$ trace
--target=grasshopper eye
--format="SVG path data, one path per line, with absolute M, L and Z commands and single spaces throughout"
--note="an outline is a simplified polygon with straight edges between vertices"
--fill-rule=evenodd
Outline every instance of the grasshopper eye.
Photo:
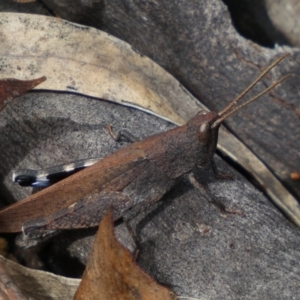
M 202 123 L 199 127 L 199 133 L 201 134 L 207 131 L 207 130 L 210 126 L 209 123 L 205 122 L 206 123 Z
M 199 125 L 197 134 L 199 142 L 202 143 L 207 143 L 211 135 L 210 124 L 209 122 L 203 122 L 203 123 Z

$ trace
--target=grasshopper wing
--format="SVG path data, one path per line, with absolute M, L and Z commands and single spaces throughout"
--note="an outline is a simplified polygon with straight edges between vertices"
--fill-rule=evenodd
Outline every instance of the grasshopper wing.
M 45 217 L 71 205 L 95 190 L 101 191 L 106 186 L 112 186 L 114 182 L 114 190 L 120 190 L 127 186 L 130 182 L 148 161 L 145 157 L 144 152 L 140 150 L 133 144 L 120 150 L 96 163 L 90 167 L 83 170 L 53 185 L 48 188 L 34 194 L 21 201 L 11 205 L 0 211 L 0 232 L 20 232 L 23 224 L 32 220 Z

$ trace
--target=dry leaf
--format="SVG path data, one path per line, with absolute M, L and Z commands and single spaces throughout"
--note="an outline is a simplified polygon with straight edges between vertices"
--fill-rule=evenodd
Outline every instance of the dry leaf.
M 27 296 L 32 300 L 62 300 L 60 299 L 68 300 L 72 300 L 80 281 L 81 280 L 77 279 L 68 278 L 56 275 L 51 273 L 27 268 L 20 265 L 4 258 L 5 257 L 0 256 L 0 262 L 5 268 L 8 274 L 17 285 L 20 290 Z
M 7 273 L 7 272 L 3 265 L 0 262 L 0 299 L 7 300 L 26 300 L 26 298 L 19 289 Z
M 183 124 L 193 116 L 199 109 L 206 109 L 204 105 L 200 104 L 177 80 L 148 58 L 134 51 L 130 45 L 118 39 L 98 30 L 54 18 L 36 15 L 5 13 L 0 13 L 0 21 L 3 33 L 1 39 L 0 57 L 4 62 L 1 74 L 2 78 L 16 76 L 21 76 L 28 79 L 32 74 L 33 69 L 36 76 L 47 74 L 47 81 L 40 87 L 45 89 L 75 92 L 100 98 L 135 107 L 160 116 L 177 124 Z M 218 148 L 248 171 L 264 187 L 265 191 L 293 222 L 300 227 L 300 213 L 296 199 L 292 196 L 266 166 L 244 145 L 232 135 L 220 128 Z
M 196 99 L 191 96 L 171 75 L 147 57 L 135 52 L 130 45 L 102 31 L 72 23 L 55 18 L 36 15 L 23 14 L 1 13 L 0 20 L 2 30 L 0 56 L 5 62 L 1 71 L 1 77 L 5 78 L 8 74 L 28 79 L 34 69 L 34 74 L 47 74 L 47 81 L 41 87 L 45 89 L 73 92 L 100 98 L 129 106 L 133 106 L 174 121 L 178 124 L 182 124 L 187 119 L 196 111 L 200 109 Z M 189 109 L 189 114 L 179 109 L 184 101 Z
M 13 99 L 27 92 L 46 80 L 46 77 L 42 77 L 32 80 L 25 80 L 11 79 L 9 78 L 0 80 L 0 112 L 8 102 Z
M 112 300 L 151 300 L 153 299 L 160 300 L 176 299 L 176 296 L 166 288 L 157 283 L 136 264 L 129 251 L 125 248 L 116 240 L 113 229 L 112 214 L 110 211 L 101 221 L 89 260 L 80 285 L 74 297 L 75 300 L 83 299 Z

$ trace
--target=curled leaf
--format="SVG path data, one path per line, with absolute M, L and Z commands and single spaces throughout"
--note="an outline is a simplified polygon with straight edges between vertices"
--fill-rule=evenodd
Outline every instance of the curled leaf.
M 69 300 L 73 299 L 73 297 L 78 286 L 80 281 L 79 279 L 68 278 L 52 274 L 48 272 L 37 270 L 30 269 L 20 265 L 7 259 L 0 255 L 0 262 L 1 266 L 6 269 L 8 275 L 17 285 L 21 292 L 29 298 L 27 299 L 47 299 L 58 300 L 62 299 Z
M 7 273 L 7 272 L 4 266 L 0 263 L 0 298 L 4 300 L 26 300 L 25 296 L 22 293 Z
M 2 110 L 7 103 L 11 100 L 24 94 L 46 80 L 46 77 L 41 77 L 36 79 L 30 80 L 22 80 L 7 78 L 9 79 L 4 79 L 0 80 L 0 110 Z
M 120 299 L 127 300 L 150 300 L 154 299 L 159 300 L 175 300 L 176 296 L 166 288 L 157 283 L 136 264 L 129 251 L 125 248 L 116 240 L 113 229 L 112 214 L 110 211 L 103 219 L 100 224 L 99 228 L 87 266 L 80 285 L 74 297 L 75 300 L 84 299 L 90 299 L 115 300 Z

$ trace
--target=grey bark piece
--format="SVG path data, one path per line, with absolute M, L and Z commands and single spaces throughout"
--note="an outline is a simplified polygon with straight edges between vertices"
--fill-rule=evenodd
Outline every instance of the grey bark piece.
M 32 93 L 19 98 L 1 112 L 0 129 L 0 149 L 1 155 L 0 170 L 3 181 L 0 185 L 0 189 L 10 203 L 22 199 L 31 194 L 31 189 L 18 187 L 12 180 L 13 169 L 38 169 L 67 163 L 79 159 L 95 157 L 102 158 L 124 146 L 126 142 L 116 143 L 108 133 L 106 126 L 111 123 L 116 131 L 125 128 L 134 133 L 139 129 L 139 136 L 143 138 L 149 135 L 172 128 L 174 125 L 140 111 L 85 97 L 55 93 Z
M 239 176 L 235 175 L 237 179 L 233 182 L 219 181 L 207 184 L 211 191 L 217 197 L 228 207 L 235 209 L 240 209 L 245 213 L 245 217 L 221 213 L 219 209 L 207 201 L 207 195 L 201 195 L 199 191 L 187 190 L 174 200 L 166 199 L 158 214 L 153 214 L 151 219 L 143 220 L 143 225 L 140 231 L 142 241 L 141 259 L 139 263 L 148 271 L 155 273 L 158 280 L 172 287 L 178 295 L 188 295 L 192 297 L 203 299 L 297 299 L 300 288 L 299 281 L 299 231 L 285 220 L 275 211 L 274 207 Z M 210 175 L 208 181 L 213 180 Z

